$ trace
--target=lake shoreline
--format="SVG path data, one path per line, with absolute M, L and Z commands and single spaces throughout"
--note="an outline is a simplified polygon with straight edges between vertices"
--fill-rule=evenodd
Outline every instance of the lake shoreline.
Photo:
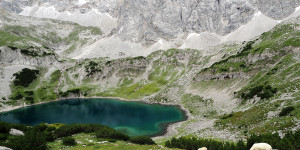
M 174 122 L 163 123 L 158 126 L 162 127 L 162 131 L 156 134 L 150 135 L 151 138 L 162 137 L 166 136 L 167 133 L 175 131 L 174 130 L 173 128 L 176 124 L 184 122 L 188 120 L 192 117 L 187 109 L 182 106 L 183 105 L 166 103 L 153 102 L 142 100 L 130 100 L 118 97 L 69 97 L 67 98 L 63 98 L 50 101 L 40 102 L 32 104 L 25 104 L 17 106 L 8 107 L 4 107 L 4 109 L 0 109 L 0 113 L 6 112 L 22 108 L 24 108 L 39 105 L 48 103 L 62 101 L 74 99 L 103 99 L 116 100 L 130 102 L 135 102 L 149 104 L 156 104 L 166 106 L 172 106 L 176 107 L 182 111 L 183 113 L 183 120 L 178 121 Z

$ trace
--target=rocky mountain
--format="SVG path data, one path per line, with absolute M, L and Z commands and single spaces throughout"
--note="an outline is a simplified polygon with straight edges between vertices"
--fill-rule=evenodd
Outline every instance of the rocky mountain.
M 271 29 L 279 22 L 293 13 L 300 4 L 300 0 L 286 0 L 282 1 L 274 0 L 265 1 L 257 0 L 240 0 L 236 1 L 228 0 L 161 0 L 146 1 L 142 0 L 135 1 L 129 0 L 86 0 L 58 1 L 52 0 L 38 1 L 2 0 L 0 6 L 4 9 L 25 16 L 32 16 L 42 18 L 49 18 L 75 22 L 85 26 L 95 26 L 100 27 L 109 38 L 104 39 L 87 48 L 92 52 L 86 53 L 82 52 L 81 58 L 100 56 L 102 57 L 109 56 L 107 57 L 138 56 L 136 54 L 145 56 L 158 49 L 166 49 L 174 47 L 189 48 L 204 48 L 226 42 L 231 41 L 240 41 L 249 40 Z M 249 33 L 247 28 L 239 29 L 248 24 L 256 29 Z M 227 37 L 222 37 L 235 31 L 239 32 Z M 114 55 L 108 54 L 107 49 L 111 49 Z M 104 55 L 97 54 L 105 51 Z M 122 52 L 126 55 L 117 55 Z M 254 19 L 255 23 L 250 24 Z M 244 38 L 239 38 L 241 34 Z M 195 34 L 201 34 L 196 37 Z M 202 44 L 194 44 L 198 42 Z M 145 51 L 140 49 L 148 49 Z
M 300 35 L 299 0 L 287 0 L 283 1 L 273 0 L 266 1 L 256 0 L 219 0 L 211 1 L 190 0 L 186 1 L 174 0 L 133 1 L 129 0 L 100 0 L 60 1 L 48 0 L 40 1 L 2 0 L 0 14 L 0 97 L 1 111 L 21 106 L 63 98 L 82 97 L 117 97 L 132 100 L 137 100 L 156 103 L 179 104 L 186 110 L 189 116 L 189 120 L 169 127 L 166 137 L 175 136 L 190 135 L 202 137 L 214 137 L 224 139 L 237 140 L 253 133 L 259 133 L 278 132 L 282 135 L 291 130 L 299 129 L 300 125 L 299 99 L 300 76 L 300 44 Z M 164 137 L 159 137 L 155 140 L 164 140 Z

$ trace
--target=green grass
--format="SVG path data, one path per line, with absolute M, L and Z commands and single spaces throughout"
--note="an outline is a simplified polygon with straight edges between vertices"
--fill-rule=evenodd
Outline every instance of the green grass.
M 74 42 L 79 41 L 80 37 L 80 34 L 85 31 L 89 31 L 92 35 L 101 35 L 102 33 L 101 29 L 100 29 L 96 27 L 87 27 L 76 25 L 73 30 L 68 36 L 68 37 L 63 40 L 68 44 L 70 44 Z
M 160 85 L 154 82 L 155 83 L 149 83 L 145 84 L 141 83 L 136 83 L 132 85 L 118 88 L 108 90 L 102 93 L 96 94 L 99 96 L 119 97 L 120 97 L 128 99 L 135 99 L 142 98 L 142 97 L 151 95 L 154 93 L 158 92 L 160 89 Z
M 11 97 L 10 95 L 12 101 L 25 100 L 26 103 L 35 103 L 45 101 L 49 101 L 53 100 L 58 99 L 58 93 L 55 92 L 56 87 L 57 89 L 59 78 L 61 77 L 61 73 L 60 70 L 57 70 L 52 73 L 49 78 L 43 79 L 43 78 L 47 70 L 44 68 L 39 68 L 40 74 L 37 79 L 35 79 L 28 87 L 12 86 L 14 85 L 11 86 L 12 92 Z M 31 91 L 34 93 L 31 95 L 26 94 L 26 91 Z M 33 101 L 29 100 L 26 99 L 32 97 L 33 99 Z M 21 97 L 19 96 L 21 98 L 15 98 L 19 95 L 23 96 Z
M 173 48 L 174 49 L 170 49 L 164 52 L 163 53 L 162 55 L 167 57 L 171 57 L 175 54 L 180 53 L 181 50 Z
M 51 30 L 51 26 L 50 29 L 46 30 L 43 29 L 44 32 L 37 32 L 40 31 L 36 29 L 44 28 L 43 27 L 32 25 L 28 27 L 22 26 L 6 25 L 2 28 L 4 28 L 0 33 L 0 46 L 15 46 L 20 49 L 25 48 L 29 46 L 32 46 L 32 43 L 39 43 L 48 47 L 52 47 L 55 46 L 55 47 L 59 44 L 68 44 L 66 45 L 70 47 L 64 53 L 68 54 L 72 52 L 76 49 L 76 45 L 81 44 L 82 47 L 87 41 L 86 37 L 84 40 L 80 35 L 82 34 L 95 35 L 101 35 L 102 33 L 101 29 L 100 29 L 96 27 L 87 27 L 81 26 L 77 24 L 73 24 L 73 29 L 71 33 L 66 37 L 62 37 L 55 31 Z
M 242 50 L 235 55 L 233 55 L 220 61 L 215 63 L 210 67 L 205 69 L 198 74 L 208 71 L 214 74 L 226 72 L 235 72 L 242 71 L 246 73 L 263 64 L 272 64 L 281 58 L 280 56 L 286 54 L 287 52 L 281 49 L 290 46 L 296 47 L 300 46 L 300 34 L 299 30 L 294 29 L 300 25 L 296 24 L 286 24 L 284 25 L 278 25 L 272 30 L 261 35 L 261 37 L 253 41 L 248 42 L 242 49 Z M 248 56 L 254 55 L 258 55 L 265 52 L 268 53 L 276 53 L 276 56 L 268 60 L 263 60 L 259 61 L 254 64 L 246 61 Z
M 292 115 L 290 115 L 279 117 L 278 112 L 280 106 L 283 102 L 287 103 L 289 102 L 293 102 L 297 99 L 291 99 L 289 100 L 280 100 L 272 103 L 268 102 L 263 103 L 256 105 L 245 111 L 234 112 L 230 114 L 226 114 L 218 117 L 220 118 L 215 122 L 215 126 L 222 129 L 226 128 L 232 131 L 242 131 L 246 134 L 250 135 L 251 134 L 259 134 L 277 131 L 287 131 L 296 125 L 294 119 L 295 117 L 299 119 L 300 113 L 299 109 L 300 107 L 300 103 L 299 101 L 294 104 L 295 108 L 296 109 L 289 113 Z M 272 119 L 267 119 L 268 114 L 271 110 L 275 113 L 275 117 L 270 118 Z
M 130 78 L 129 80 L 126 76 L 126 78 L 121 80 L 121 85 L 119 86 L 124 87 L 130 85 L 134 83 L 134 80 Z
M 299 42 L 300 42 L 299 38 L 300 34 L 299 30 L 296 30 L 296 28 L 300 25 L 296 24 L 286 24 L 282 25 L 279 25 L 277 26 L 272 30 L 261 35 L 261 37 L 262 41 L 258 44 L 254 46 L 252 51 L 250 52 L 253 53 L 259 53 L 263 52 L 266 48 L 277 51 L 284 47 L 291 46 L 292 46 L 296 47 L 300 45 Z
M 15 42 L 20 41 L 25 39 L 22 37 L 17 36 L 4 31 L 1 31 L 0 29 L 0 38 L 1 36 L 0 41 L 0 46 L 15 45 Z
M 64 52 L 65 54 L 69 54 L 75 51 L 76 49 L 76 44 L 71 45 L 68 49 L 67 48 Z
M 129 99 L 136 99 L 151 95 L 158 92 L 163 89 L 166 85 L 171 83 L 175 81 L 180 75 L 179 68 L 182 69 L 181 67 L 176 67 L 175 65 L 171 64 L 169 65 L 165 63 L 160 63 L 162 64 L 156 65 L 154 67 L 150 72 L 148 76 L 148 80 L 143 80 L 142 78 L 139 82 L 133 83 L 133 80 L 128 80 L 126 74 L 123 73 L 120 75 L 125 76 L 123 81 L 120 87 L 112 88 L 101 93 L 96 94 L 97 96 L 101 96 L 118 97 Z M 119 81 L 120 85 L 121 81 Z
M 277 98 L 280 94 L 285 93 L 290 93 L 296 90 L 300 87 L 299 79 L 296 79 L 299 77 L 300 71 L 300 63 L 295 62 L 297 58 L 292 57 L 295 56 L 292 54 L 288 54 L 282 58 L 280 62 L 279 62 L 274 66 L 265 71 L 262 71 L 255 75 L 250 81 L 248 85 L 243 88 L 238 92 L 240 96 L 243 93 L 247 93 L 256 86 L 261 84 L 263 83 L 267 83 L 278 90 L 277 93 Z
M 201 107 L 205 107 L 211 103 L 213 101 L 207 100 L 206 100 L 202 97 L 197 95 L 187 94 L 186 94 L 181 97 L 181 103 L 185 106 L 183 107 L 187 108 L 192 115 L 199 115 L 199 114 L 202 110 L 201 111 Z

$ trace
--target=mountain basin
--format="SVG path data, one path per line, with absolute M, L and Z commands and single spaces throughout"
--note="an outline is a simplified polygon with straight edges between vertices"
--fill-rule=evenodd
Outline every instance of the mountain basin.
M 67 100 L 63 100 L 34 105 L 0 113 L 0 121 L 4 121 L 14 123 L 30 125 L 36 125 L 42 123 L 62 123 L 66 124 L 81 123 L 89 123 L 106 125 L 124 133 L 130 136 L 137 136 L 141 135 L 154 136 L 163 135 L 166 131 L 168 125 L 172 123 L 178 122 L 188 119 L 185 113 L 179 106 L 155 104 L 150 104 L 139 102 L 124 101 L 112 99 L 69 99 Z

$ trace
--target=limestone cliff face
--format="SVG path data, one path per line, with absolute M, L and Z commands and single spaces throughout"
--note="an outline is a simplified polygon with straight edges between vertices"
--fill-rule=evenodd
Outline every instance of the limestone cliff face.
M 274 19 L 279 20 L 284 18 L 294 12 L 296 7 L 299 7 L 300 3 L 300 1 L 298 0 L 248 0 L 251 4 L 263 13 L 268 16 Z
M 0 60 L 1 60 L 0 64 L 3 65 L 20 65 L 35 66 L 48 67 L 54 65 L 58 65 L 59 63 L 55 55 L 56 54 L 37 55 L 32 56 L 27 54 L 22 54 L 21 50 L 17 49 L 13 49 L 6 47 L 0 47 Z
M 295 8 L 300 5 L 300 0 L 92 0 L 83 2 L 75 0 L 45 0 L 41 1 L 33 0 L 15 0 L 9 1 L 8 0 L 0 2 L 1 7 L 7 10 L 20 13 L 25 6 L 30 6 L 37 5 L 45 7 L 53 6 L 58 12 L 71 11 L 79 11 L 80 13 L 84 13 L 90 10 L 95 9 L 104 13 L 108 13 L 117 19 L 117 26 L 112 32 L 113 34 L 118 36 L 122 39 L 137 42 L 141 42 L 146 45 L 155 43 L 161 38 L 167 40 L 172 40 L 178 37 L 182 37 L 188 33 L 194 32 L 198 33 L 207 31 L 223 35 L 227 34 L 235 30 L 242 25 L 250 21 L 256 11 L 260 11 L 264 14 L 274 19 L 280 20 L 286 17 L 295 11 Z

